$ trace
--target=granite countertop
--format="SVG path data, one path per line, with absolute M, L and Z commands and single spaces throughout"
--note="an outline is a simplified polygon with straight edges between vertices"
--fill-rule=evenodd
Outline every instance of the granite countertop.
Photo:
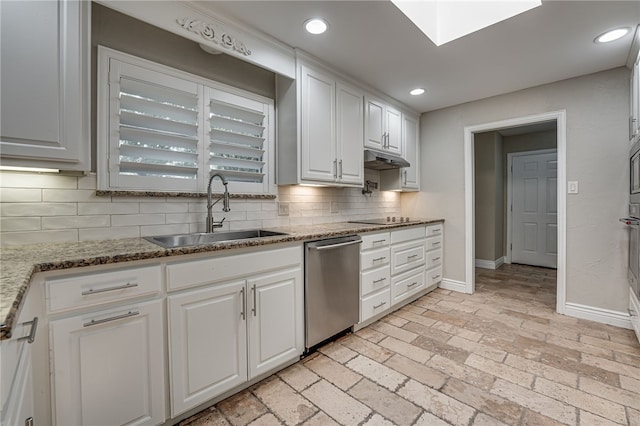
M 280 243 L 310 240 L 322 238 L 434 223 L 443 222 L 443 219 L 423 219 L 405 223 L 397 223 L 386 225 L 357 224 L 345 222 L 275 228 L 268 229 L 286 233 L 287 235 L 213 243 L 205 245 L 166 249 L 140 238 L 82 242 L 42 244 L 0 248 L 0 340 L 11 337 L 12 327 L 32 277 L 37 272 L 67 269 L 98 265 L 110 264 L 147 259 L 158 259 L 174 256 L 267 245 Z

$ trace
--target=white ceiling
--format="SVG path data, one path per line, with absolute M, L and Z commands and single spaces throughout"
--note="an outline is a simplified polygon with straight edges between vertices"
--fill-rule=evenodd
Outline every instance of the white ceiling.
M 437 47 L 389 1 L 281 1 L 263 0 L 259 1 L 204 1 L 199 3 L 219 14 L 233 18 L 272 36 L 290 46 L 300 48 L 319 58 L 334 68 L 374 87 L 420 112 L 428 111 L 625 65 L 636 27 L 640 22 L 640 1 L 543 1 L 541 6 L 462 38 Z M 593 44 L 593 38 L 607 30 L 621 26 L 632 27 L 632 32 L 619 41 L 602 45 Z M 330 26 L 326 34 L 318 36 L 307 34 L 303 28 L 304 20 L 318 16 L 325 17 Z M 407 93 L 414 87 L 424 87 L 428 91 L 423 95 L 415 97 Z

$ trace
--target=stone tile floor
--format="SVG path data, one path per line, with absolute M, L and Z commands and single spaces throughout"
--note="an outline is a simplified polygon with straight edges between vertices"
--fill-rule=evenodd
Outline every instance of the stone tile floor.
M 476 269 L 476 294 L 469 295 L 438 289 L 367 327 L 327 345 L 296 364 L 182 422 L 180 426 L 223 425 L 482 425 L 640 425 L 640 347 L 632 331 L 555 314 L 555 270 L 518 265 L 505 265 L 497 270 Z

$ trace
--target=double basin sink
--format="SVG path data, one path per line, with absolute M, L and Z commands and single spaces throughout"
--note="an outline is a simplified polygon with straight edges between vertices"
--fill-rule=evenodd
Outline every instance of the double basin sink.
M 146 240 L 165 248 L 177 248 L 191 246 L 196 246 L 210 244 L 220 242 L 225 242 L 248 239 L 255 239 L 267 237 L 288 235 L 289 234 L 259 229 L 254 230 L 232 231 L 212 233 L 202 233 L 182 234 L 158 236 L 149 237 L 145 237 Z

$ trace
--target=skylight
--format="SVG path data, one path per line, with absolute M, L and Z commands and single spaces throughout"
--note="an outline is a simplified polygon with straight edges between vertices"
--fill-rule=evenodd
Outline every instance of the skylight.
M 492 1 L 482 0 L 390 0 L 393 4 L 401 10 L 414 24 L 438 46 L 480 30 L 484 28 L 517 15 L 541 5 L 541 0 L 496 0 Z

